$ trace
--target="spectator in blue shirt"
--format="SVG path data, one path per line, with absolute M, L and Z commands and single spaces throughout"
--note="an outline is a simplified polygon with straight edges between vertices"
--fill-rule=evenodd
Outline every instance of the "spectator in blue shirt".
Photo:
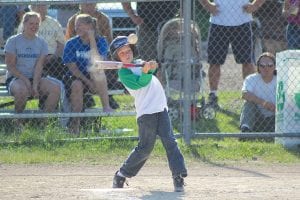
M 72 112 L 83 112 L 83 94 L 89 91 L 90 92 L 100 95 L 104 113 L 113 111 L 109 104 L 106 75 L 103 70 L 96 73 L 90 73 L 89 68 L 92 66 L 95 59 L 107 60 L 108 50 L 108 44 L 105 38 L 97 35 L 96 31 L 97 19 L 87 14 L 80 14 L 76 17 L 75 24 L 76 36 L 67 41 L 64 49 L 63 58 L 64 63 L 66 64 L 69 70 L 64 80 L 67 95 L 70 100 Z M 80 118 L 74 118 L 70 121 L 69 128 L 71 133 L 79 134 Z

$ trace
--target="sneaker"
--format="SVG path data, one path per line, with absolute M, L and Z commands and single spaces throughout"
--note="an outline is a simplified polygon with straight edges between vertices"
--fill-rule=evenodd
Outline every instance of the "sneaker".
M 221 107 L 218 105 L 218 98 L 214 93 L 210 93 L 208 99 L 208 105 L 211 105 L 213 108 L 218 109 Z
M 116 99 L 115 101 L 112 95 L 109 95 L 109 104 L 112 109 L 118 109 L 120 107 L 118 103 L 117 104 Z
M 183 177 L 179 175 L 180 176 L 173 177 L 174 191 L 177 192 L 183 192 L 184 190 L 184 181 Z
M 113 188 L 123 188 L 124 186 L 124 182 L 125 184 L 126 178 L 124 177 L 122 177 L 116 174 L 119 172 L 117 171 L 114 176 L 113 181 Z
M 242 126 L 241 128 L 241 132 L 251 132 L 251 130 L 246 126 Z

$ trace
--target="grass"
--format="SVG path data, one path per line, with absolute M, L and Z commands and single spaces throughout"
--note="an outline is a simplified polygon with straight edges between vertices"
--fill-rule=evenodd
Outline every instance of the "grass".
M 78 163 L 91 164 L 99 164 L 108 165 L 121 163 L 127 156 L 137 143 L 137 141 L 127 140 L 102 140 L 100 141 L 79 142 L 65 143 L 48 143 L 31 145 L 2 145 L 0 149 L 0 163 L 13 164 L 37 164 L 44 163 L 51 164 L 55 163 L 66 164 Z M 212 139 L 198 140 L 194 140 L 192 146 L 185 145 L 180 138 L 178 142 L 187 162 L 193 162 L 197 161 L 220 164 L 225 164 L 234 162 L 241 163 L 253 161 L 259 161 L 259 163 L 300 163 L 300 153 L 296 151 L 289 151 L 283 148 L 281 145 L 259 141 L 245 142 L 240 142 L 235 139 L 216 140 Z M 165 151 L 160 141 L 157 141 L 155 148 L 152 154 L 152 162 L 166 160 Z
M 98 164 L 119 164 L 124 160 L 137 143 L 137 141 L 125 139 L 126 136 L 137 136 L 137 128 L 135 116 L 130 116 L 126 117 L 105 117 L 101 119 L 97 118 L 90 119 L 83 125 L 85 132 L 81 137 L 87 137 L 86 141 L 70 140 L 74 138 L 59 126 L 59 120 L 55 119 L 51 119 L 46 127 L 41 127 L 37 120 L 30 120 L 22 133 L 18 133 L 11 126 L 14 124 L 9 120 L 2 120 L 0 135 L 0 163 L 13 164 L 54 163 L 68 164 L 73 163 Z M 300 163 L 300 154 L 299 149 L 295 151 L 284 149 L 281 145 L 260 140 L 242 142 L 235 138 L 227 138 L 225 139 L 192 139 L 192 145 L 186 145 L 182 139 L 178 139 L 178 143 L 188 163 L 189 162 L 203 162 L 222 164 L 234 162 L 247 162 L 251 161 L 255 162 L 272 163 Z M 216 118 L 212 120 L 205 120 L 201 118 L 193 123 L 193 128 L 198 132 L 239 132 L 239 115 L 242 102 L 239 96 L 239 92 L 225 92 L 220 94 L 220 102 L 222 109 L 217 114 Z M 165 151 L 160 141 L 158 141 L 151 157 L 152 162 L 166 160 Z M 132 109 L 132 99 L 128 96 L 117 96 L 116 99 L 121 105 L 122 110 Z M 114 132 L 111 130 L 126 128 L 132 129 L 131 132 Z M 180 132 L 180 126 L 174 126 L 176 132 Z M 113 139 L 98 139 L 104 137 L 116 137 Z M 110 132 L 101 132 L 102 128 Z M 120 136 L 124 139 L 114 139 Z

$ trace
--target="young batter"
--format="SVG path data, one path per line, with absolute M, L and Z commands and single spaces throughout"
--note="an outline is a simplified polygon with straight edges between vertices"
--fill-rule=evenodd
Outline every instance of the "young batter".
M 160 82 L 153 74 L 157 67 L 157 63 L 154 61 L 145 62 L 139 61 L 144 63 L 143 67 L 129 68 L 122 68 L 117 72 L 122 83 L 134 98 L 137 115 L 137 121 L 139 129 L 139 141 L 137 146 L 133 150 L 121 167 L 115 174 L 113 181 L 113 188 L 123 188 L 126 178 L 130 178 L 136 175 L 149 157 L 154 147 L 157 135 L 160 136 L 163 145 L 166 151 L 170 170 L 171 170 L 172 174 L 175 191 L 180 192 L 184 191 L 184 180 L 183 178 L 187 176 L 187 171 L 184 163 L 184 159 L 177 145 L 177 143 L 173 134 L 172 126 L 169 118 L 168 111 L 167 101 L 164 90 Z M 133 50 L 134 46 L 128 42 L 128 37 L 124 36 L 120 36 L 115 38 L 110 45 L 110 52 L 114 60 L 123 62 L 124 63 L 136 63 L 133 59 Z

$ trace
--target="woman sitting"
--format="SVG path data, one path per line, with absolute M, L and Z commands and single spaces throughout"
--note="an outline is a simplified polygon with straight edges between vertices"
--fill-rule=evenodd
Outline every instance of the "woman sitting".
M 242 132 L 275 132 L 275 116 L 276 88 L 276 81 L 275 56 L 268 52 L 264 52 L 266 53 L 261 54 L 257 61 L 258 73 L 249 75 L 244 81 L 242 89 L 242 97 L 245 101 L 242 111 L 240 119 L 240 127 Z
M 83 95 L 87 92 L 97 93 L 100 96 L 104 112 L 112 112 L 113 110 L 109 104 L 107 82 L 105 74 L 103 70 L 96 73 L 90 73 L 89 68 L 93 66 L 95 60 L 102 60 L 107 58 L 108 52 L 108 44 L 105 38 L 106 37 L 98 36 L 96 32 L 97 28 L 96 27 L 97 23 L 96 19 L 87 14 L 81 14 L 76 17 L 75 24 L 76 36 L 68 40 L 64 49 L 63 60 L 70 70 L 64 80 L 65 86 L 66 84 L 67 95 L 70 99 L 71 107 L 72 112 L 83 112 Z M 69 128 L 70 132 L 79 134 L 80 118 L 73 118 L 69 124 Z
M 5 61 L 8 71 L 7 73 L 6 86 L 10 94 L 14 97 L 15 105 L 15 111 L 20 114 L 25 108 L 28 97 L 42 98 L 47 97 L 42 107 L 45 112 L 52 112 L 56 109 L 60 95 L 60 86 L 50 79 L 41 76 L 45 58 L 48 53 L 48 49 L 46 41 L 38 36 L 37 35 L 41 19 L 39 14 L 35 12 L 27 12 L 23 17 L 22 21 L 23 25 L 23 29 L 22 33 L 10 37 L 5 46 Z

